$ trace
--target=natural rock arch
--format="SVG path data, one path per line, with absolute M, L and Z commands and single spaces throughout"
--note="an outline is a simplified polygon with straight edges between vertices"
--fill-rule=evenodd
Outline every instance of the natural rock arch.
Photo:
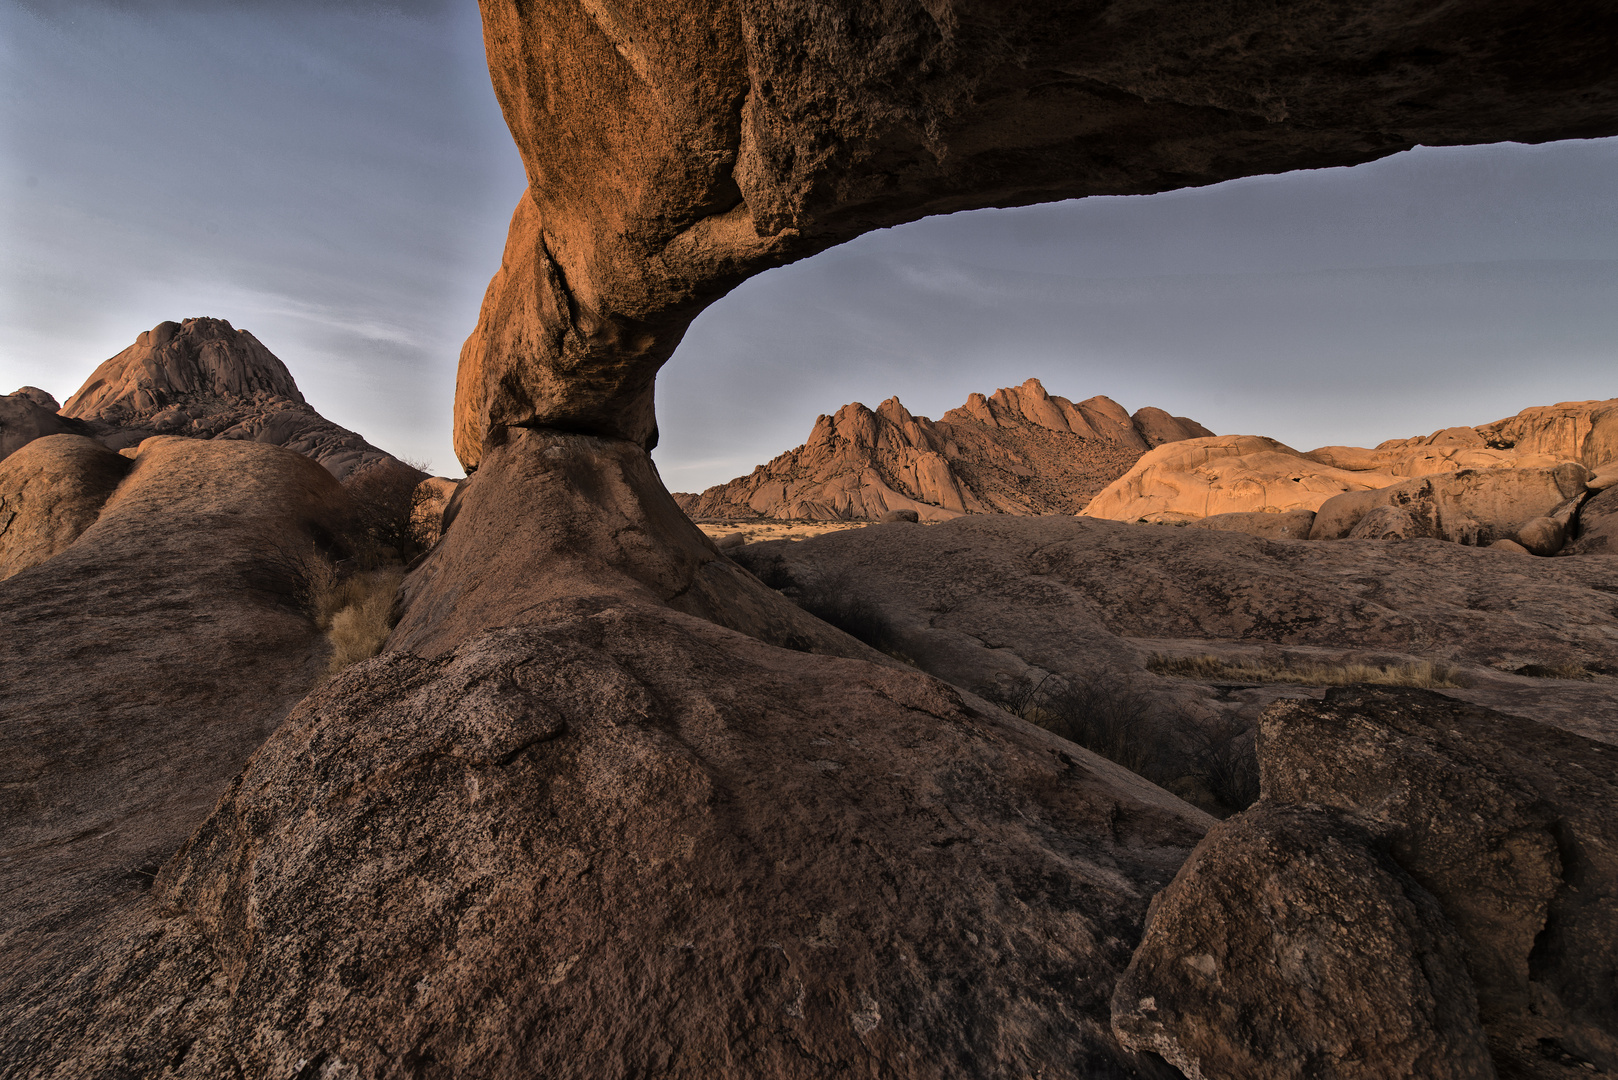
M 455 448 L 469 470 L 514 426 L 551 428 L 655 445 L 653 382 L 694 316 L 745 278 L 869 231 L 934 214 L 1101 194 L 1146 193 L 1277 171 L 1359 163 L 1412 147 L 1618 134 L 1618 82 L 1609 77 L 1618 13 L 1592 0 L 1550 6 L 1519 0 L 1316 2 L 1104 0 L 480 0 L 493 83 L 530 177 L 476 328 L 462 351 L 455 410 Z

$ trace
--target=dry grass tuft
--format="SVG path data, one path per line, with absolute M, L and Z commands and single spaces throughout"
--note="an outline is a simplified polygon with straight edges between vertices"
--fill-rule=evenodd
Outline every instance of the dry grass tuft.
M 326 635 L 334 650 L 326 674 L 333 675 L 352 664 L 376 655 L 384 644 L 394 622 L 394 603 L 405 569 L 397 564 L 345 574 L 318 550 L 297 559 L 299 583 L 297 599 L 310 618 Z
M 1295 684 L 1313 686 L 1381 685 L 1436 689 L 1465 687 L 1460 673 L 1451 666 L 1424 661 L 1390 665 L 1348 664 L 1304 664 L 1292 666 L 1250 661 L 1230 662 L 1209 654 L 1190 657 L 1152 656 L 1147 665 L 1148 670 L 1161 675 L 1205 681 Z

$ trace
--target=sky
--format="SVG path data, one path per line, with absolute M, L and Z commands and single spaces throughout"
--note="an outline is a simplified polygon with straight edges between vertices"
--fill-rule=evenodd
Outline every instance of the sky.
M 1618 139 L 1416 150 L 1363 166 L 1250 178 L 1201 189 L 950 215 L 882 231 L 748 281 L 699 317 L 659 379 L 659 468 L 671 489 L 693 491 L 731 478 L 803 441 L 820 412 L 897 395 L 914 412 L 937 417 L 969 395 L 1039 377 L 1051 393 L 1078 399 L 1105 393 L 1131 410 L 1153 404 L 1222 433 L 1267 434 L 1300 449 L 1384 440 L 1498 419 L 1532 405 L 1618 394 Z M 499 255 L 525 177 L 488 83 L 475 0 L 0 0 L 0 393 L 31 383 L 65 400 L 94 368 L 157 322 L 208 314 L 251 331 L 287 364 L 313 407 L 387 450 L 455 476 L 450 424 L 456 361 Z

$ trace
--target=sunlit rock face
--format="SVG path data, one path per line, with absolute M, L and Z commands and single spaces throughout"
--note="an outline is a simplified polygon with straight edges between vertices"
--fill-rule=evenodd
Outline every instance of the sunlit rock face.
M 906 0 L 876 5 L 847 0 L 684 0 L 618 3 L 480 0 L 493 83 L 530 176 L 477 327 L 463 349 L 456 410 L 456 448 L 464 464 L 476 466 L 490 425 L 538 425 L 654 443 L 653 380 L 695 314 L 750 275 L 876 229 L 934 214 L 1098 194 L 1145 193 L 1291 169 L 1355 164 L 1413 146 L 1603 136 L 1618 132 L 1618 86 L 1609 77 L 1618 13 L 1593 2 L 1530 6 L 1513 0 L 1467 0 L 1438 9 L 1403 1 L 1277 5 L 1230 0 L 1193 7 L 1141 0 L 1109 4 Z

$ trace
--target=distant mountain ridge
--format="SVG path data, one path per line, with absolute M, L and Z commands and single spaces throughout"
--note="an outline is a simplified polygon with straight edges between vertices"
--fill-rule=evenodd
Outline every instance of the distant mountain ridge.
M 697 494 L 675 493 L 674 497 L 690 517 L 731 519 L 753 517 L 822 520 L 876 519 L 891 510 L 914 510 L 922 520 L 941 520 L 969 513 L 1043 514 L 1077 512 L 1097 493 L 1128 471 L 1147 450 L 1168 442 L 1213 434 L 1196 422 L 1149 406 L 1131 416 L 1121 405 L 1101 395 L 1076 403 L 1049 394 L 1037 378 L 987 396 L 976 393 L 937 421 L 911 414 L 895 396 L 873 411 L 857 401 L 818 418 L 807 442 L 740 477 Z

